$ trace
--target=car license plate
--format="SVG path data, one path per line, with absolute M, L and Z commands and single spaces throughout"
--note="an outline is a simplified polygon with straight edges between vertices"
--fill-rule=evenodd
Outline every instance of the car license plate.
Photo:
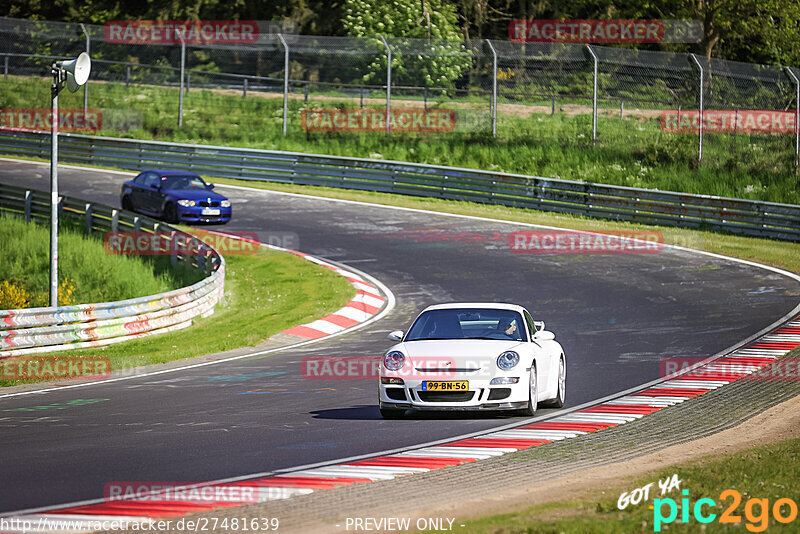
M 422 381 L 422 391 L 466 391 L 469 389 L 469 385 L 468 381 Z
M 220 215 L 220 211 L 219 209 L 205 208 L 202 211 L 202 215 Z

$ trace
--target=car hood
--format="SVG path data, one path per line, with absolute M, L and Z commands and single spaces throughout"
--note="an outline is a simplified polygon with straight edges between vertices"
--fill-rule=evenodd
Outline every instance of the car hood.
M 178 198 L 197 201 L 210 199 L 211 200 L 226 200 L 228 199 L 224 196 L 211 190 L 189 190 L 172 189 L 168 190 L 163 190 L 162 193 Z

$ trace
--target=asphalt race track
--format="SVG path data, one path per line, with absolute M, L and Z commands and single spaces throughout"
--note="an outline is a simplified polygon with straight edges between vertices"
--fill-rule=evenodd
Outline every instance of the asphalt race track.
M 478 431 L 514 421 L 509 418 L 425 415 L 402 421 L 382 421 L 376 406 L 377 385 L 371 380 L 306 380 L 300 374 L 300 361 L 307 356 L 379 356 L 393 343 L 385 338 L 390 330 L 404 329 L 425 305 L 447 301 L 508 301 L 525 305 L 556 334 L 568 357 L 567 406 L 573 406 L 658 378 L 660 358 L 707 356 L 732 346 L 788 313 L 800 300 L 800 283 L 771 271 L 715 257 L 671 249 L 656 254 L 568 255 L 514 254 L 507 247 L 504 236 L 525 226 L 218 186 L 234 203 L 233 221 L 219 230 L 257 232 L 262 240 L 293 234 L 293 248 L 360 269 L 380 280 L 394 292 L 398 305 L 387 317 L 360 330 L 325 341 L 264 356 L 125 381 L 0 399 L 0 433 L 4 462 L 0 492 L 0 513 L 102 497 L 105 484 L 116 481 L 202 481 L 264 472 L 396 448 Z M 61 193 L 117 206 L 123 175 L 61 167 L 59 174 Z M 1 161 L 0 182 L 44 190 L 49 188 L 48 166 Z

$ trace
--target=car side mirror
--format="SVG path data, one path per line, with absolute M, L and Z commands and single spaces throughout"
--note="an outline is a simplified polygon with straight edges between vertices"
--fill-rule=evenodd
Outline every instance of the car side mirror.
M 208 184 L 207 184 L 209 189 L 213 189 L 215 188 L 215 184 L 211 183 L 210 183 Z
M 545 329 L 545 325 L 544 321 L 535 321 L 534 319 L 533 324 L 537 331 L 542 331 Z
M 534 337 L 539 340 L 554 340 L 556 335 L 552 332 L 544 330 L 541 330 L 536 333 Z
M 396 341 L 402 341 L 404 334 L 405 333 L 401 330 L 396 330 L 398 331 L 393 331 L 388 334 L 388 338 L 391 340 Z

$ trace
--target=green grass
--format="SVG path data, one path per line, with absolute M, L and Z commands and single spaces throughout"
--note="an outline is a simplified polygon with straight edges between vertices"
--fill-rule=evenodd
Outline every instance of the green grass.
M 102 348 L 58 352 L 57 356 L 104 356 L 110 359 L 113 371 L 214 353 L 261 343 L 271 336 L 292 326 L 316 319 L 345 305 L 355 295 L 355 290 L 345 278 L 294 255 L 261 248 L 256 255 L 230 255 L 226 257 L 227 264 L 224 301 L 217 306 L 213 315 L 195 320 L 192 327 L 179 331 L 130 341 Z M 0 381 L 0 386 L 18 385 L 19 381 Z
M 690 462 L 625 481 L 623 486 L 596 491 L 588 498 L 536 505 L 514 513 L 498 515 L 465 522 L 465 531 L 476 534 L 508 534 L 525 533 L 554 534 L 616 534 L 654 531 L 653 498 L 661 498 L 657 481 L 669 478 L 676 473 L 681 481 L 681 491 L 676 489 L 662 497 L 676 500 L 678 512 L 677 520 L 672 524 L 662 526 L 662 532 L 749 532 L 748 524 L 756 528 L 763 526 L 759 506 L 752 507 L 750 516 L 746 516 L 745 507 L 748 499 L 769 499 L 769 516 L 767 520 L 767 532 L 797 532 L 800 518 L 787 525 L 779 524 L 770 513 L 777 499 L 788 498 L 800 505 L 800 485 L 797 480 L 800 469 L 800 438 L 773 443 L 717 459 Z M 682 492 L 685 488 L 689 492 L 688 501 L 692 511 L 699 498 L 710 498 L 716 503 L 715 507 L 703 506 L 703 514 L 715 513 L 718 519 L 704 527 L 690 514 L 689 524 L 680 524 Z M 650 502 L 630 505 L 623 510 L 618 510 L 617 501 L 623 491 L 629 492 L 650 483 L 655 483 L 650 490 Z M 720 524 L 718 518 L 733 501 L 731 497 L 720 499 L 720 493 L 727 489 L 737 490 L 742 497 L 734 515 L 740 516 L 740 524 Z M 789 507 L 784 504 L 782 514 L 789 516 Z M 663 515 L 668 516 L 668 505 L 663 505 Z
M 177 128 L 178 89 L 96 82 L 90 85 L 90 106 L 104 110 L 104 128 L 98 135 L 284 150 L 440 164 L 628 186 L 800 204 L 794 165 L 793 139 L 792 135 L 707 134 L 703 164 L 697 165 L 697 136 L 693 134 L 670 134 L 660 131 L 657 119 L 634 118 L 629 110 L 626 120 L 600 115 L 597 146 L 592 146 L 590 114 L 540 113 L 527 117 L 505 112 L 501 102 L 496 140 L 490 136 L 488 106 L 467 101 L 434 103 L 459 110 L 459 120 L 478 120 L 483 132 L 464 131 L 445 134 L 396 134 L 389 138 L 382 133 L 345 134 L 307 133 L 301 130 L 299 116 L 302 109 L 315 107 L 358 106 L 358 99 L 312 94 L 307 104 L 300 98 L 289 99 L 290 124 L 287 137 L 282 136 L 282 100 L 277 94 L 261 95 L 251 92 L 246 99 L 234 91 L 191 90 L 185 97 L 183 127 Z M 48 102 L 49 81 L 43 79 L 11 77 L 0 82 L 0 103 L 3 108 L 41 107 Z M 62 108 L 82 108 L 83 94 L 63 92 L 59 102 Z M 126 121 L 136 127 L 123 132 L 118 129 Z M 394 103 L 402 108 L 402 96 Z M 131 117 L 139 116 L 138 127 Z M 383 105 L 370 103 L 365 106 L 379 107 Z
M 70 225 L 66 220 L 61 222 L 59 236 L 59 282 L 75 288 L 68 301 L 61 300 L 61 305 L 115 301 L 160 293 L 188 285 L 202 279 L 202 275 L 188 270 L 171 268 L 168 258 L 145 258 L 134 256 L 117 256 L 106 253 L 101 240 L 88 235 Z M 0 215 L 0 278 L 26 290 L 29 296 L 29 307 L 49 306 L 49 226 L 27 222 L 19 218 Z

